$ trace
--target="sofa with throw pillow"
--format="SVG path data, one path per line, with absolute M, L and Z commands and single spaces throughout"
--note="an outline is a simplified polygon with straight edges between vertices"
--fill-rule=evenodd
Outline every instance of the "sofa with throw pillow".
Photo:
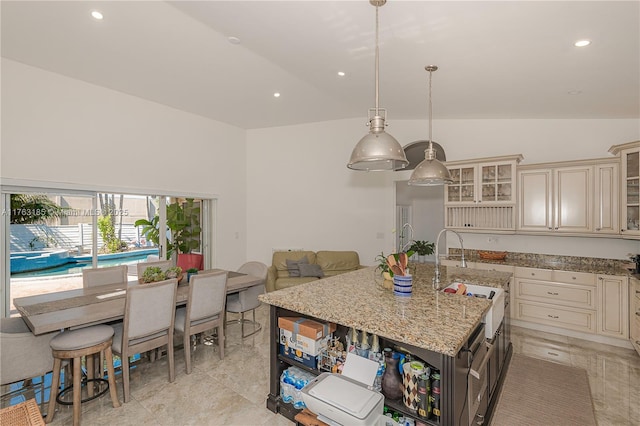
M 272 265 L 268 269 L 266 288 L 267 292 L 318 280 L 322 278 L 356 270 L 361 267 L 358 254 L 354 251 L 279 251 L 273 253 Z

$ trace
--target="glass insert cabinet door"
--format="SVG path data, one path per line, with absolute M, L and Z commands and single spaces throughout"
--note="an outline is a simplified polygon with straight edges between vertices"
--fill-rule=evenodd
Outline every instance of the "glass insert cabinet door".
M 486 202 L 511 201 L 512 197 L 512 164 L 494 164 L 492 165 L 483 165 L 481 169 L 482 202 Z
M 625 187 L 626 223 L 622 225 L 626 230 L 638 232 L 640 227 L 640 151 L 626 153 L 624 160 L 626 164 L 625 182 L 624 183 Z
M 469 202 L 471 203 L 476 202 L 475 177 L 475 167 L 460 167 L 458 168 L 450 168 L 451 176 L 452 174 L 453 182 L 447 186 L 447 198 L 449 202 Z
M 513 163 L 483 163 L 485 164 L 467 165 L 456 167 L 449 167 L 453 180 L 453 182 L 446 187 L 447 202 L 452 203 L 508 203 L 513 201 L 513 183 L 515 167 Z

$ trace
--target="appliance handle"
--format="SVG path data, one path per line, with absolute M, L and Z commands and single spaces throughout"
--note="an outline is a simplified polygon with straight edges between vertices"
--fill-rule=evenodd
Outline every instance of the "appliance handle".
M 485 343 L 488 349 L 483 359 L 480 364 L 480 365 L 477 369 L 470 368 L 469 374 L 476 378 L 476 379 L 480 380 L 480 372 L 484 370 L 493 353 L 495 349 L 495 345 L 485 341 Z

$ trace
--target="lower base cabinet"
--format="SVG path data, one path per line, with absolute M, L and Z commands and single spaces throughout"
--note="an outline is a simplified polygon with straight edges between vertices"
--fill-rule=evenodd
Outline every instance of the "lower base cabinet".
M 632 344 L 640 356 L 640 279 L 632 278 L 631 277 L 630 282 L 630 339 Z
M 581 332 L 623 339 L 629 339 L 629 312 L 628 277 L 543 269 L 516 267 L 515 272 L 512 315 L 514 319 Z

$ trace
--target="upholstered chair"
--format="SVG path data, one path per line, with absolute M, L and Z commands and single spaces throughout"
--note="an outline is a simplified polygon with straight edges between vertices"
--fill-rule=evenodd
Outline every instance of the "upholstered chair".
M 128 287 L 126 298 L 124 319 L 122 325 L 117 324 L 113 326 L 115 333 L 113 339 L 112 351 L 121 356 L 124 393 L 124 403 L 128 402 L 130 398 L 129 384 L 130 380 L 129 367 L 129 356 L 161 347 L 166 345 L 169 369 L 169 381 L 173 382 L 175 378 L 173 344 L 174 325 L 177 285 L 177 279 L 170 279 L 164 281 Z
M 57 332 L 49 333 L 37 336 L 33 334 L 21 317 L 0 318 L 0 384 L 4 385 L 41 376 L 41 389 L 42 401 L 44 397 L 44 375 L 52 370 L 54 362 L 50 347 L 50 342 Z
M 176 332 L 183 334 L 183 338 L 186 368 L 186 373 L 191 374 L 191 336 L 217 327 L 218 342 L 220 359 L 224 359 L 224 323 L 227 280 L 227 272 L 222 271 L 193 275 L 189 283 L 189 294 L 186 307 L 177 309 L 174 328 Z
M 128 271 L 128 267 L 125 265 L 119 265 L 119 266 L 96 268 L 86 268 L 82 270 L 83 282 L 83 287 L 87 288 L 92 287 L 111 284 L 124 283 L 128 281 L 127 275 Z
M 262 281 L 258 284 L 236 293 L 231 294 L 227 296 L 226 311 L 233 313 L 239 313 L 241 317 L 237 320 L 230 320 L 226 324 L 241 323 L 241 333 L 243 338 L 253 335 L 261 330 L 261 324 L 255 320 L 255 309 L 260 306 L 259 295 L 265 293 L 265 286 L 268 270 L 268 266 L 262 262 L 251 261 L 242 265 L 237 272 L 243 273 L 261 278 Z M 253 324 L 253 331 L 245 335 L 244 330 L 246 324 Z M 248 320 L 244 318 L 244 313 L 252 310 L 253 320 Z

